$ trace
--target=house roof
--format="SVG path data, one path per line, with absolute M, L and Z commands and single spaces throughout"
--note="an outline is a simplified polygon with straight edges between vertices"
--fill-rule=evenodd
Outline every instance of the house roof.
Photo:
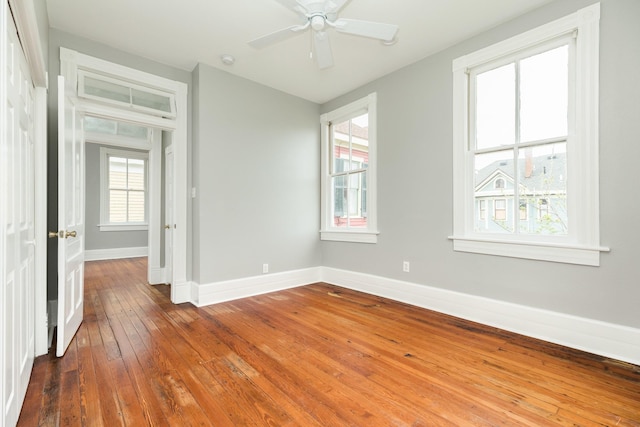
M 556 154 L 531 157 L 531 174 L 526 177 L 526 159 L 522 158 L 518 160 L 517 166 L 519 182 L 521 186 L 530 191 L 566 191 L 566 153 L 558 153 Z M 500 175 L 506 176 L 513 183 L 514 162 L 512 158 L 507 160 L 498 160 L 477 171 L 475 175 L 476 192 L 481 191 L 486 185 L 488 181 L 492 181 Z

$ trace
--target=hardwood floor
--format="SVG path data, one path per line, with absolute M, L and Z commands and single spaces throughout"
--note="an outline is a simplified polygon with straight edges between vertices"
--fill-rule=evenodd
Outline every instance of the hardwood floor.
M 535 340 L 396 302 L 320 283 L 199 309 L 189 304 L 171 305 L 168 287 L 146 285 L 146 258 L 86 263 L 84 322 L 63 358 L 55 358 L 53 353 L 37 358 L 18 426 L 118 426 L 210 426 L 478 426 L 519 425 L 640 426 L 640 367 Z

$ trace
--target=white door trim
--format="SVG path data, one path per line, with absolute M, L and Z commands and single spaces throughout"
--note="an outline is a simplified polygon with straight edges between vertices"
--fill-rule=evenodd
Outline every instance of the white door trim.
M 174 149 L 174 176 L 173 185 L 175 197 L 174 213 L 173 268 L 173 282 L 171 288 L 171 302 L 176 303 L 188 302 L 190 298 L 190 284 L 187 280 L 187 229 L 188 195 L 188 148 L 187 144 L 188 132 L 187 124 L 188 112 L 188 87 L 186 83 L 175 81 L 86 55 L 64 48 L 60 48 L 61 70 L 65 77 L 74 79 L 73 84 L 77 84 L 77 67 L 90 71 L 106 73 L 144 86 L 156 88 L 174 94 L 176 103 L 176 119 L 161 118 L 88 102 L 82 102 L 79 108 L 84 108 L 86 112 L 94 115 L 162 129 L 173 133 L 172 138 Z

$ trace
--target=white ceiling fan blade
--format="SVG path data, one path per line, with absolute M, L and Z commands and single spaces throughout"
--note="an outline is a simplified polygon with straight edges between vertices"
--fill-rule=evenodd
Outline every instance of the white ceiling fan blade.
M 394 38 L 398 30 L 398 26 L 393 24 L 380 23 L 374 22 L 351 19 L 341 19 L 336 20 L 332 25 L 337 31 L 349 34 L 378 39 L 385 41 L 392 41 Z
M 249 41 L 249 45 L 257 49 L 261 49 L 270 45 L 287 39 L 293 36 L 300 34 L 300 32 L 308 27 L 308 24 L 304 25 L 299 25 L 293 26 L 279 30 L 253 40 Z
M 328 34 L 323 31 L 315 31 L 314 34 L 314 49 L 315 57 L 318 67 L 321 69 L 330 68 L 333 64 L 333 59 L 332 54 L 331 47 Z

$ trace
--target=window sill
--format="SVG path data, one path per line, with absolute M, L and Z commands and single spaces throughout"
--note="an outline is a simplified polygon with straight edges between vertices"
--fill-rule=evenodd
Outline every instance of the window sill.
M 449 236 L 449 239 L 454 241 L 454 251 L 466 252 L 501 256 L 545 261 L 592 266 L 600 266 L 600 252 L 609 252 L 609 247 L 592 247 L 576 245 L 569 245 L 535 242 L 523 242 L 494 240 L 476 237 L 467 237 Z
M 320 236 L 321 240 L 326 241 L 338 241 L 343 242 L 364 243 L 368 243 L 373 244 L 377 243 L 377 239 L 379 232 L 365 231 L 321 231 Z
M 138 224 L 98 224 L 97 226 L 101 232 L 124 231 L 148 231 L 148 223 L 140 223 Z

